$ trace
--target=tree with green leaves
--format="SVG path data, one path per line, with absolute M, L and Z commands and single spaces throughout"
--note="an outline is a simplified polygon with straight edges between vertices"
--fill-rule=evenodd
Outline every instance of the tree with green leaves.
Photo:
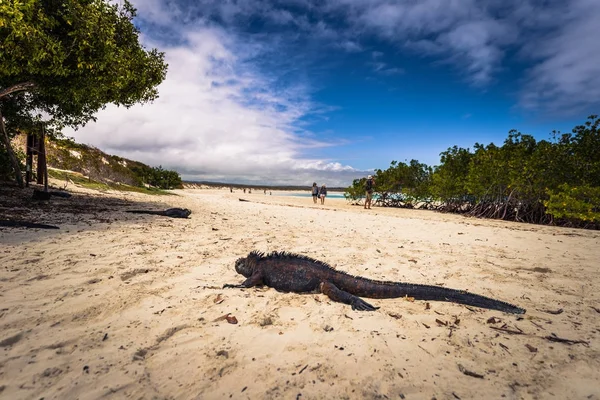
M 0 127 L 7 153 L 12 154 L 9 135 L 14 135 L 17 130 L 27 128 L 43 115 L 50 119 L 49 124 L 58 129 L 65 126 L 78 127 L 94 119 L 94 114 L 110 103 L 125 107 L 154 100 L 158 95 L 157 86 L 165 79 L 167 66 L 164 61 L 164 55 L 155 49 L 147 50 L 139 43 L 139 31 L 133 23 L 136 9 L 126 0 L 121 5 L 105 0 L 8 0 L 0 2 L 0 41 L 2 48 L 0 55 Z M 15 157 L 11 155 L 14 167 L 20 177 Z
M 600 121 L 596 115 L 591 115 L 584 124 L 576 126 L 569 134 L 553 133 L 554 141 L 536 141 L 534 137 L 512 130 L 502 145 L 474 143 L 473 151 L 455 146 L 440 154 L 440 164 L 433 169 L 414 160 L 407 164 L 393 161 L 387 170 L 376 170 L 376 204 L 381 206 L 413 207 L 417 202 L 441 211 L 465 213 L 477 217 L 494 218 L 525 222 L 600 228 Z M 346 190 L 346 198 L 355 200 L 363 194 L 364 179 L 354 179 L 353 185 Z
M 436 166 L 432 175 L 431 190 L 431 195 L 443 203 L 443 208 L 447 211 L 459 211 L 467 199 L 465 199 L 466 181 L 468 174 L 470 163 L 473 156 L 469 149 L 460 148 L 455 146 L 441 153 L 440 165 Z
M 388 207 L 403 207 L 410 208 L 414 207 L 417 203 L 428 202 L 430 195 L 429 186 L 431 182 L 431 177 L 432 169 L 428 166 L 415 160 L 411 160 L 409 164 L 393 160 L 387 170 L 376 169 L 374 174 L 375 182 L 374 190 L 375 198 L 374 202 L 378 205 Z M 356 202 L 365 195 L 365 188 L 366 178 L 355 179 L 352 186 L 347 189 L 344 194 L 346 199 Z
M 163 169 L 162 166 L 151 168 L 149 176 L 147 183 L 152 186 L 167 190 L 169 189 L 178 188 L 182 187 L 182 181 L 180 175 L 176 171 L 168 170 Z

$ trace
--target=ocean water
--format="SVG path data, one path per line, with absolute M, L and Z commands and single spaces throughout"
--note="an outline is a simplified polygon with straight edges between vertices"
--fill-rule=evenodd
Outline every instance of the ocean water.
M 309 192 L 289 192 L 285 193 L 278 193 L 278 195 L 286 196 L 299 197 L 311 198 L 312 196 L 313 195 Z M 344 194 L 340 192 L 329 192 L 326 197 L 327 198 L 339 198 L 344 199 Z

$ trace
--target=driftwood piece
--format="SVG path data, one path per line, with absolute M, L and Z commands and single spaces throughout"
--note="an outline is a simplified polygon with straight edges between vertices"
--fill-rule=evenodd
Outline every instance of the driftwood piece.
M 458 364 L 458 367 L 459 371 L 468 376 L 475 377 L 475 378 L 484 379 L 484 375 L 476 373 L 465 368 L 460 364 Z
M 553 334 L 543 337 L 546 339 L 553 342 L 563 343 L 571 345 L 574 344 L 583 344 L 587 346 L 589 346 L 589 342 L 582 340 L 573 340 L 569 339 L 561 338 L 552 333 Z
M 518 335 L 524 334 L 524 332 L 501 327 L 496 327 L 490 326 L 490 328 L 495 330 L 510 334 L 520 334 Z
M 544 309 L 540 310 L 540 311 L 554 315 L 558 315 L 562 313 L 563 313 L 564 310 L 561 308 L 557 310 L 552 310 Z
M 519 330 L 514 330 L 503 327 L 496 327 L 490 326 L 490 328 L 499 331 L 510 334 L 531 336 L 545 339 L 553 342 L 562 343 L 570 345 L 575 344 L 583 344 L 588 347 L 590 342 L 582 340 L 575 340 L 558 337 L 556 334 L 552 333 L 551 335 L 543 336 L 531 335 Z M 537 349 L 528 347 L 530 346 L 528 345 L 525 346 L 529 348 L 529 350 L 533 352 L 537 351 Z M 501 344 L 502 348 L 504 346 Z

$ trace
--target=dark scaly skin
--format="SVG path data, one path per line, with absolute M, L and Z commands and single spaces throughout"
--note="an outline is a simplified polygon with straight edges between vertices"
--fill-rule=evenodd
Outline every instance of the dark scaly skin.
M 143 210 L 127 210 L 128 213 L 145 214 L 158 215 L 165 216 L 173 218 L 188 218 L 191 213 L 191 210 L 182 208 L 171 208 L 163 211 Z
M 50 229 L 61 229 L 57 226 L 49 225 L 46 224 L 34 223 L 26 221 L 1 220 L 0 220 L 0 227 L 22 227 L 27 228 Z
M 305 256 L 282 252 L 274 252 L 267 255 L 253 250 L 247 257 L 236 260 L 235 267 L 236 271 L 247 278 L 244 282 L 238 285 L 225 284 L 223 288 L 247 288 L 264 285 L 283 292 L 310 293 L 322 293 L 328 296 L 331 300 L 351 305 L 354 310 L 372 311 L 379 309 L 364 301 L 359 297 L 382 299 L 408 296 L 418 300 L 446 301 L 517 314 L 524 314 L 525 310 L 509 303 L 474 294 L 464 291 L 435 286 L 396 282 L 379 281 L 352 275 L 334 269 L 326 263 Z

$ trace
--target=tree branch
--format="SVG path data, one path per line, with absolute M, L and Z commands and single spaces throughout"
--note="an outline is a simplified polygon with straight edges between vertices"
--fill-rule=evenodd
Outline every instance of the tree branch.
M 24 82 L 12 86 L 2 90 L 0 90 L 0 99 L 6 96 L 16 92 L 29 90 L 35 87 L 35 83 L 31 82 Z

